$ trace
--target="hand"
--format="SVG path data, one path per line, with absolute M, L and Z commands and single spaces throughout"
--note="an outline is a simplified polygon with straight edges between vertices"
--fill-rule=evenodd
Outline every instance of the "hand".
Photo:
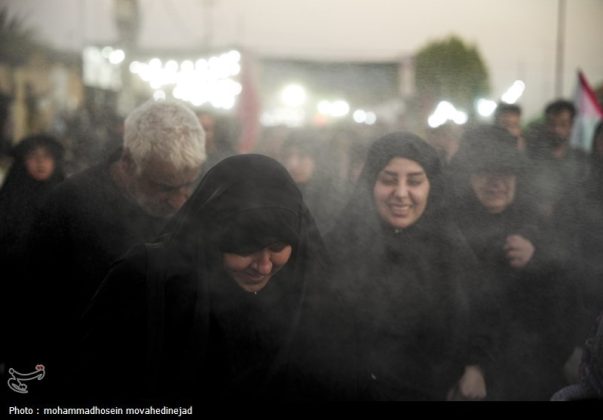
M 532 243 L 525 238 L 519 235 L 509 235 L 506 239 L 504 250 L 511 267 L 518 269 L 518 268 L 522 268 L 530 261 L 533 256 L 535 249 Z
M 483 400 L 487 395 L 487 390 L 484 376 L 479 366 L 475 365 L 467 366 L 466 365 L 464 373 L 457 385 L 457 399 L 464 400 Z M 451 399 L 451 393 L 449 393 L 449 399 Z

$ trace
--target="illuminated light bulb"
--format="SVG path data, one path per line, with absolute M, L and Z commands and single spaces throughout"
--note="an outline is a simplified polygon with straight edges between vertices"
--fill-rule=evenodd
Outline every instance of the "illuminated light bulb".
M 306 102 L 307 96 L 305 89 L 301 86 L 296 84 L 290 84 L 283 89 L 281 93 L 281 99 L 284 104 L 288 106 L 295 107 L 303 105 Z
M 162 63 L 160 59 L 158 58 L 154 58 L 149 61 L 149 66 L 152 68 L 160 68 L 162 67 Z
M 363 110 L 359 109 L 359 110 L 354 111 L 353 116 L 353 120 L 357 123 L 361 124 L 366 122 L 367 120 L 367 112 Z
M 331 109 L 331 105 L 329 101 L 323 100 L 318 103 L 317 108 L 319 112 L 320 113 L 326 115 L 330 115 Z
M 178 65 L 177 61 L 173 60 L 170 60 L 166 62 L 165 67 L 166 71 L 174 73 L 178 71 Z
M 120 49 L 116 49 L 118 50 L 113 50 L 109 55 L 109 59 L 110 63 L 117 65 L 124 61 L 125 57 L 125 52 Z
M 129 71 L 134 74 L 138 74 L 141 72 L 142 68 L 141 63 L 140 63 L 137 61 L 133 61 L 129 66 Z
M 238 63 L 239 62 L 241 58 L 241 54 L 237 51 L 235 50 L 231 50 L 226 54 L 229 60 L 233 61 Z
M 366 117 L 366 124 L 371 125 L 375 124 L 377 120 L 376 114 L 373 112 L 367 112 Z
M 501 100 L 506 103 L 511 104 L 515 103 L 522 95 L 525 90 L 526 86 L 524 82 L 520 80 L 516 80 L 506 92 L 501 96 Z
M 184 60 L 181 64 L 181 71 L 184 72 L 190 72 L 194 70 L 194 65 L 192 61 L 190 60 Z
M 477 110 L 479 114 L 480 115 L 484 117 L 488 117 L 492 115 L 496 109 L 497 105 L 495 101 L 490 100 L 486 99 L 479 99 L 477 102 Z
M 348 103 L 344 100 L 337 100 L 332 103 L 331 114 L 332 116 L 337 117 L 342 117 L 348 114 L 350 109 L 350 107 Z
M 452 118 L 453 122 L 457 124 L 458 125 L 464 125 L 468 120 L 468 116 L 465 112 L 461 111 L 456 111 L 453 116 Z

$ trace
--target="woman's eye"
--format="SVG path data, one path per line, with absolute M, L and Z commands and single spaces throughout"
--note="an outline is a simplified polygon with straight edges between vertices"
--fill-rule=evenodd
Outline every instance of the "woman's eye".
M 278 242 L 273 244 L 268 247 L 271 251 L 278 252 L 283 250 L 287 245 L 286 243 L 282 242 Z
M 383 178 L 379 181 L 383 184 L 388 186 L 397 184 L 397 180 L 393 178 Z
M 424 177 L 410 177 L 407 182 L 409 186 L 418 186 L 422 184 L 425 179 Z

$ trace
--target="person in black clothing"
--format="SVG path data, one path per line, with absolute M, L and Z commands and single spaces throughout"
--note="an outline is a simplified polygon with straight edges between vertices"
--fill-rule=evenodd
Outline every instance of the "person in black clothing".
M 439 158 L 436 151 L 422 139 L 410 133 L 392 133 L 379 139 L 370 147 L 364 168 L 351 199 L 339 218 L 335 228 L 326 237 L 327 247 L 333 259 L 337 284 L 354 308 L 354 321 L 357 325 L 361 362 L 360 386 L 367 400 L 444 400 L 460 378 L 466 365 L 466 380 L 460 385 L 459 393 L 465 398 L 481 398 L 485 391 L 480 372 L 476 368 L 480 355 L 469 344 L 469 298 L 463 294 L 464 282 L 473 283 L 475 274 L 474 258 L 459 232 L 449 220 L 444 203 L 444 186 Z
M 490 359 L 480 367 L 484 368 L 489 400 L 548 400 L 554 391 L 564 384 L 563 365 L 570 355 L 573 347 L 571 338 L 577 306 L 575 285 L 571 284 L 564 266 L 563 249 L 547 226 L 542 224 L 535 210 L 526 204 L 524 194 L 526 162 L 516 147 L 516 139 L 501 127 L 485 126 L 467 132 L 460 150 L 453 160 L 451 169 L 454 181 L 456 221 L 478 259 L 483 277 L 477 289 L 480 305 L 476 318 L 481 320 L 480 331 L 490 331 L 491 340 Z
M 22 368 L 20 358 L 27 349 L 23 345 L 26 333 L 22 320 L 27 304 L 29 293 L 24 283 L 26 240 L 36 216 L 39 211 L 46 196 L 64 178 L 63 167 L 63 148 L 56 138 L 46 135 L 34 135 L 24 139 L 15 146 L 12 152 L 14 159 L 0 193 L 0 266 L 2 270 L 2 290 L 0 294 L 2 301 L 2 328 L 10 345 L 3 346 L 10 354 L 3 354 L 1 359 L 17 370 Z
M 590 158 L 590 176 L 586 184 L 585 199 L 583 206 L 583 220 L 571 220 L 576 236 L 578 237 L 580 254 L 580 266 L 586 269 L 584 275 L 587 282 L 585 286 L 585 294 L 588 298 L 591 318 L 587 322 L 592 321 L 603 309 L 603 265 L 598 253 L 603 245 L 603 221 L 601 215 L 603 211 L 603 120 L 595 128 Z
M 603 309 L 603 262 L 601 258 L 601 250 L 603 244 L 603 180 L 603 121 L 595 129 L 590 157 L 590 166 L 589 177 L 582 187 L 584 192 L 581 201 L 573 200 L 570 206 L 566 206 L 556 213 L 558 221 L 564 226 L 564 239 L 568 244 L 567 248 L 573 251 L 571 265 L 576 283 L 579 288 L 581 304 L 579 319 L 576 326 L 577 333 L 576 350 L 576 356 L 568 366 L 571 374 L 570 378 L 575 381 L 578 373 L 577 366 L 584 341 L 588 338 L 590 331 L 589 327 Z
M 526 148 L 526 141 L 522 133 L 521 119 L 522 115 L 522 110 L 520 106 L 516 104 L 509 104 L 501 102 L 497 106 L 494 115 L 494 125 L 506 129 L 516 140 L 516 145 L 517 149 L 523 152 Z
M 603 262 L 600 257 L 600 251 L 603 245 L 603 120 L 596 127 L 593 137 L 593 143 L 590 158 L 591 166 L 590 177 L 586 185 L 585 200 L 583 205 L 582 220 L 571 220 L 578 243 L 577 247 L 579 251 L 579 261 L 578 266 L 582 268 L 583 278 L 583 290 L 585 309 L 585 317 L 584 324 L 590 324 L 603 309 Z
M 31 328 L 42 332 L 32 363 L 44 363 L 48 372 L 47 388 L 50 395 L 67 384 L 59 384 L 73 367 L 70 356 L 78 320 L 113 262 L 135 244 L 156 237 L 166 220 L 183 205 L 193 188 L 205 158 L 204 145 L 204 133 L 194 113 L 183 105 L 173 102 L 154 102 L 150 101 L 135 109 L 126 119 L 123 149 L 117 151 L 106 161 L 69 178 L 49 195 L 47 202 L 30 235 L 28 258 L 33 262 L 29 282 L 30 290 L 37 298 L 33 311 Z M 57 382 L 51 386 L 51 377 Z
M 35 135 L 24 139 L 16 145 L 13 151 L 14 160 L 0 191 L 0 236 L 2 243 L 2 250 L 10 253 L 19 259 L 24 250 L 23 238 L 27 236 L 35 216 L 46 194 L 55 186 L 64 179 L 63 164 L 63 148 L 55 138 L 47 135 Z M 14 260 L 11 256 L 5 261 Z
M 298 190 L 284 168 L 271 158 L 259 155 L 242 155 L 224 159 L 210 170 L 188 202 L 169 224 L 159 241 L 135 248 L 112 269 L 85 315 L 84 326 L 85 333 L 81 353 L 83 392 L 86 401 L 171 401 L 178 404 L 228 400 L 240 401 L 340 399 L 352 396 L 345 390 L 353 383 L 354 375 L 343 369 L 342 361 L 353 349 L 340 339 L 346 328 L 340 303 L 329 285 L 325 249 L 315 224 Z M 347 373 L 351 381 L 343 380 Z
M 571 203 L 580 202 L 584 199 L 584 186 L 589 176 L 589 164 L 587 155 L 582 150 L 571 147 L 570 142 L 570 137 L 576 112 L 574 105 L 570 102 L 565 100 L 557 100 L 548 104 L 545 109 L 545 122 L 543 126 L 535 125 L 526 133 L 528 147 L 526 151 L 528 156 L 532 159 L 528 176 L 530 193 L 542 218 L 549 219 L 551 223 L 560 225 L 559 213 L 567 214 L 570 218 L 580 218 L 580 209 Z

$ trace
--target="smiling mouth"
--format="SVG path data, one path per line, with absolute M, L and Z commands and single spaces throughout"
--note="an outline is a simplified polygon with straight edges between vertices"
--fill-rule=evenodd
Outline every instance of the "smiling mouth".
M 390 209 L 391 213 L 397 216 L 403 217 L 408 215 L 413 207 L 412 205 L 406 204 L 402 205 L 396 204 L 389 204 L 388 207 Z
M 501 198 L 505 197 L 506 192 L 504 191 L 486 191 L 486 196 L 493 198 Z
M 264 280 L 267 276 L 268 275 L 264 275 L 257 273 L 243 272 L 245 273 L 243 273 L 246 279 L 252 282 L 257 283 L 258 283 Z

